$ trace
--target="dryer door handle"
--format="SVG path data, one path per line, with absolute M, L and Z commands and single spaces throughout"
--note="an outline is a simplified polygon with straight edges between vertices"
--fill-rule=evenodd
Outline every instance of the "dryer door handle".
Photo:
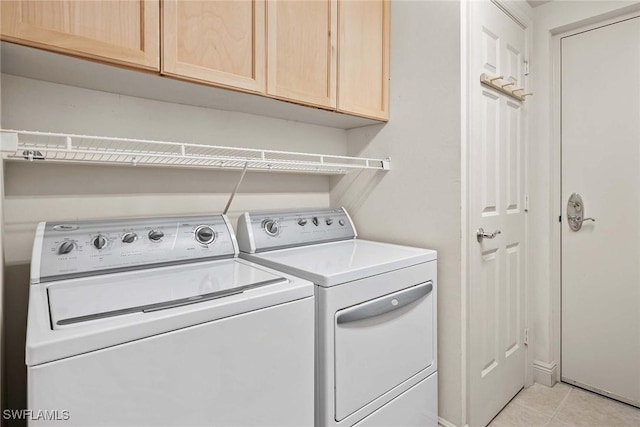
M 433 287 L 432 280 L 410 288 L 372 300 L 368 302 L 340 311 L 337 317 L 337 323 L 342 324 L 365 319 L 381 315 L 401 308 L 414 302 L 427 295 L 432 291 Z

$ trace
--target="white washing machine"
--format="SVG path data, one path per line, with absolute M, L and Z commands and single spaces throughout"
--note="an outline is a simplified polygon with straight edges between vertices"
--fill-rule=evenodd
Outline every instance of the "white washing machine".
M 241 257 L 277 270 L 313 281 L 316 286 L 317 391 L 316 426 L 436 426 L 437 422 L 436 251 L 356 239 L 355 227 L 346 211 L 341 209 L 244 213 L 239 220 L 237 231 Z
M 33 412 L 31 425 L 101 426 L 306 426 L 314 423 L 314 312 L 313 283 L 237 258 L 237 243 L 226 216 L 210 216 L 39 224 L 33 249 L 26 349 L 28 372 L 28 406 Z

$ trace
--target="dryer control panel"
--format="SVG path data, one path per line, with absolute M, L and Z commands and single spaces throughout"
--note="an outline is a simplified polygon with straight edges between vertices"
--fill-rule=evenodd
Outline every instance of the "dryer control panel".
M 280 211 L 247 212 L 241 215 L 238 222 L 237 232 L 239 248 L 241 252 L 250 253 L 335 241 L 353 239 L 357 234 L 350 217 L 344 208 L 330 208 L 326 209 L 292 210 Z
M 35 237 L 32 271 L 32 282 L 36 283 L 67 278 L 81 277 L 109 272 L 137 269 L 152 266 L 186 263 L 219 258 L 233 258 L 238 252 L 234 234 L 226 216 L 220 215 L 178 217 L 69 222 L 49 222 L 39 224 Z

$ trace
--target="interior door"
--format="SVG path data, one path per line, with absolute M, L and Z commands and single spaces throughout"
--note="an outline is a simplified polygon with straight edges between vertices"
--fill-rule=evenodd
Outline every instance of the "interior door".
M 561 42 L 562 68 L 562 135 L 562 343 L 561 374 L 563 381 L 579 385 L 617 399 L 640 406 L 640 106 L 640 17 L 563 38 Z M 579 231 L 573 231 L 566 211 L 569 198 L 573 192 L 579 193 L 584 201 L 576 212 L 571 204 L 574 229 L 581 225 Z M 592 216 L 596 221 L 583 220 Z
M 525 348 L 524 344 L 525 310 L 524 304 L 526 263 L 525 160 L 526 150 L 523 132 L 525 128 L 525 103 L 479 83 L 480 73 L 503 77 L 496 81 L 502 84 L 512 83 L 516 88 L 527 88 L 524 72 L 527 31 L 492 2 L 470 2 L 472 16 L 470 34 L 472 56 L 470 62 L 470 108 L 468 228 L 469 280 L 469 350 L 468 354 L 469 380 L 468 423 L 472 426 L 485 426 L 525 384 Z M 488 234 L 480 242 L 476 237 L 476 231 L 482 229 Z

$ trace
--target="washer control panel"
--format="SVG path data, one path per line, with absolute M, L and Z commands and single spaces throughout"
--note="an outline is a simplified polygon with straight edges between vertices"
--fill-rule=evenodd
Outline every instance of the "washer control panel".
M 202 216 L 95 221 L 44 223 L 39 225 L 34 245 L 41 251 L 39 271 L 40 281 L 48 281 L 63 277 L 68 278 L 85 276 L 112 270 L 116 271 L 143 268 L 150 265 L 182 263 L 218 258 L 232 258 L 237 255 L 237 247 L 234 234 L 227 218 L 222 215 Z
M 244 213 L 239 219 L 237 233 L 240 252 L 252 253 L 283 248 L 307 245 L 333 241 L 352 239 L 356 237 L 356 231 L 348 214 L 344 208 L 336 208 L 334 209 L 323 209 L 251 212 Z

